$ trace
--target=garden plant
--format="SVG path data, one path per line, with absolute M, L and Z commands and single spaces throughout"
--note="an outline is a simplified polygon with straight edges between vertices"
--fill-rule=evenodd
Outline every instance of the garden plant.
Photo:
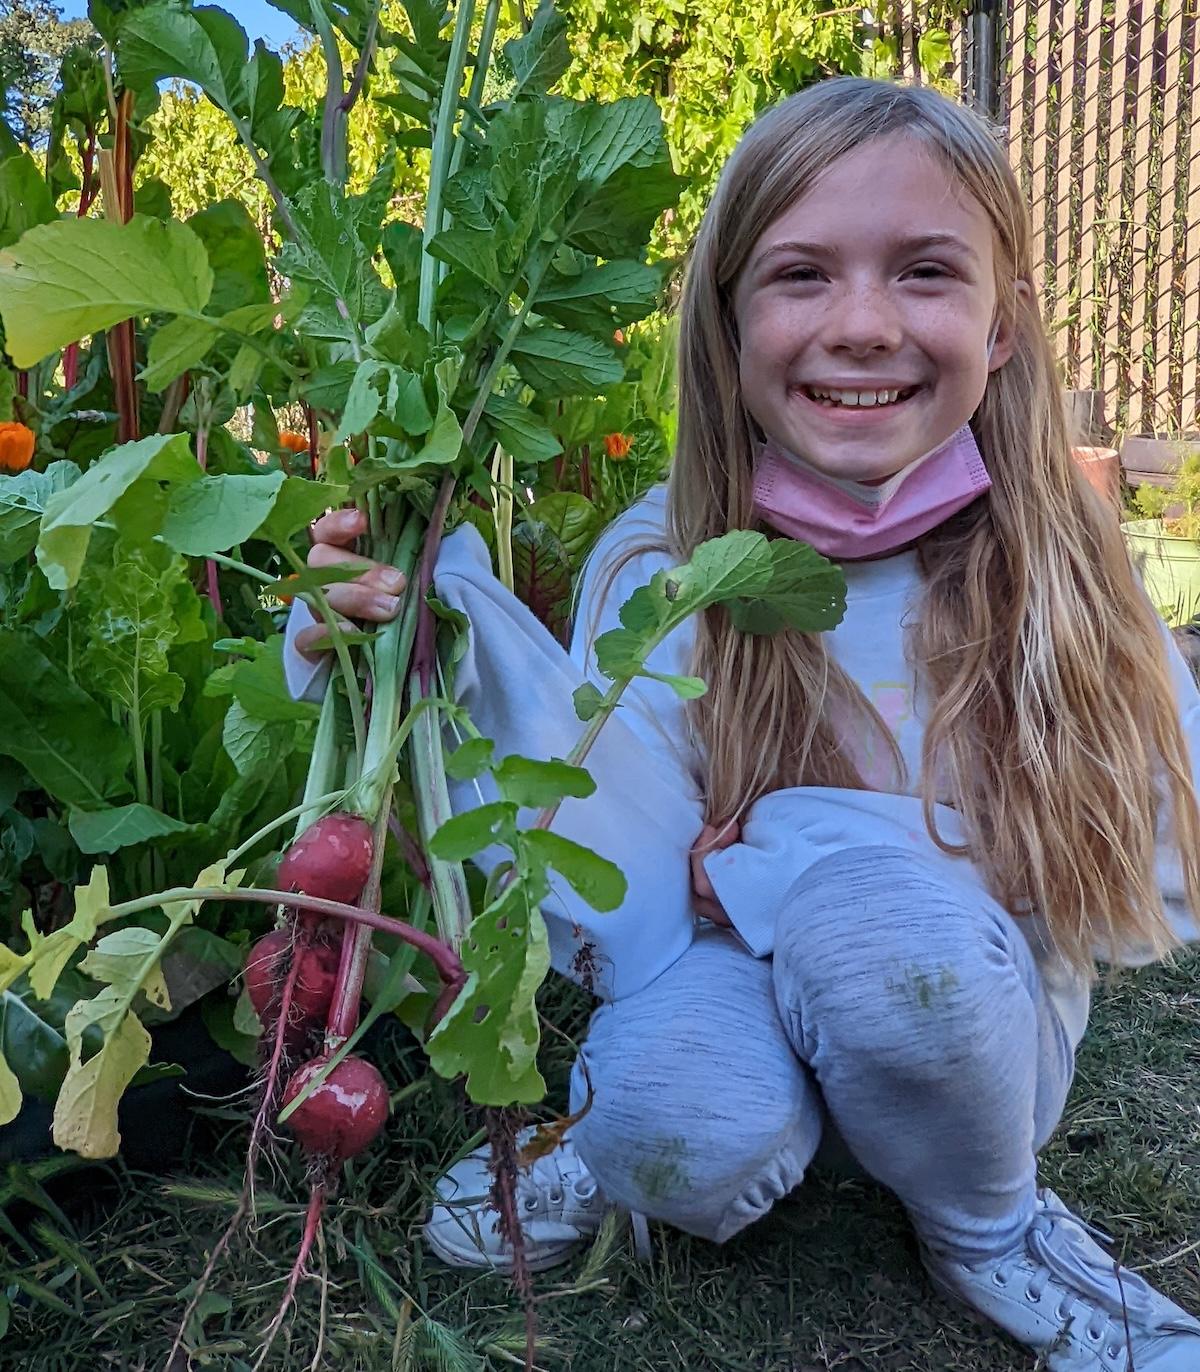
M 680 190 L 650 98 L 578 101 L 551 93 L 569 62 L 564 19 L 544 7 L 495 54 L 499 5 L 407 3 L 403 31 L 384 24 L 378 3 L 285 5 L 321 41 L 327 90 L 312 111 L 285 103 L 281 60 L 222 10 L 152 2 L 90 9 L 101 43 L 72 51 L 64 65 L 44 168 L 11 138 L 0 150 L 0 311 L 9 366 L 0 370 L 0 674 L 6 886 L 15 928 L 1 951 L 0 1124 L 15 1120 L 26 1092 L 54 1100 L 53 1143 L 92 1160 L 117 1153 L 120 1097 L 155 1074 L 150 1026 L 246 970 L 241 1000 L 212 999 L 210 1029 L 260 1065 L 242 1196 L 179 1323 L 182 1339 L 213 1267 L 252 1209 L 261 1150 L 290 1131 L 309 1157 L 310 1200 L 289 1283 L 259 1355 L 265 1358 L 317 1239 L 322 1208 L 346 1160 L 369 1146 L 387 1120 L 387 1086 L 356 1047 L 380 1016 L 399 1014 L 420 1038 L 432 1069 L 490 1108 L 541 1100 L 535 995 L 549 968 L 540 904 L 563 879 L 600 912 L 625 900 L 625 879 L 613 862 L 553 832 L 559 802 L 589 795 L 588 750 L 651 650 L 685 616 L 722 601 L 754 631 L 837 622 L 839 574 L 805 546 L 742 532 L 714 542 L 637 594 L 597 653 L 603 679 L 578 691 L 579 740 L 566 759 L 499 756 L 454 700 L 454 666 L 468 626 L 437 600 L 432 582 L 443 533 L 467 519 L 486 533 L 499 575 L 561 636 L 573 569 L 605 517 L 659 472 L 632 459 L 638 435 L 604 431 L 626 376 L 626 331 L 658 305 L 666 270 L 645 260 L 652 227 Z M 190 81 L 222 115 L 270 198 L 271 253 L 241 204 L 225 199 L 178 219 L 161 182 L 134 177 L 163 79 Z M 368 515 L 367 551 L 408 578 L 403 613 L 375 634 L 343 632 L 323 590 L 356 569 L 305 567 L 306 527 L 324 511 L 350 502 Z M 321 708 L 291 699 L 282 680 L 280 620 L 297 595 L 325 620 L 338 666 Z M 348 192 L 347 118 L 386 66 L 388 131 L 365 189 Z M 420 224 L 389 217 L 399 158 L 417 149 L 427 168 Z M 452 815 L 446 777 L 487 778 L 495 800 Z M 498 840 L 512 857 L 485 885 L 463 863 Z M 276 427 L 285 406 L 304 416 L 301 433 Z M 75 189 L 75 213 L 59 213 L 58 197 Z

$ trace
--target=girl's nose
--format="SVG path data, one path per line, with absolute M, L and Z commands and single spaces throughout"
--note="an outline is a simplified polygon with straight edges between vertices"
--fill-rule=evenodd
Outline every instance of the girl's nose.
M 825 331 L 826 344 L 831 350 L 845 352 L 855 356 L 866 355 L 876 351 L 891 351 L 899 347 L 902 337 L 900 317 L 886 291 L 873 282 L 847 286 L 831 304 Z

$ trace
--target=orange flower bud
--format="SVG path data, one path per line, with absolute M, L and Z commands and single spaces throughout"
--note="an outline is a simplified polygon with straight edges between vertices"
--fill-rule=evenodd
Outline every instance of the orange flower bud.
M 0 423 L 0 471 L 14 473 L 24 470 L 30 465 L 35 447 L 35 435 L 26 425 L 15 422 Z
M 619 328 L 614 331 L 613 340 L 618 346 L 624 345 L 626 341 L 625 332 Z
M 279 443 L 280 447 L 296 454 L 309 453 L 309 437 L 298 432 L 285 430 L 279 433 Z
M 614 461 L 622 461 L 627 458 L 633 445 L 633 439 L 621 433 L 613 433 L 604 436 L 603 442 L 607 457 Z
M 290 606 L 293 602 L 293 595 L 280 593 L 277 598 L 284 604 Z M 286 581 L 294 581 L 298 579 L 296 574 L 294 573 L 285 578 Z

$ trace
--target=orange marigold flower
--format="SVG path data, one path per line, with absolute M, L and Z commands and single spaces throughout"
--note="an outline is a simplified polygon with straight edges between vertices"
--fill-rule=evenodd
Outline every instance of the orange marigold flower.
M 622 433 L 613 433 L 604 436 L 603 441 L 606 454 L 612 461 L 621 461 L 627 458 L 633 445 L 633 440 Z
M 308 437 L 295 431 L 284 430 L 279 433 L 279 443 L 280 447 L 297 454 L 309 452 L 310 445 Z
M 15 473 L 24 470 L 30 465 L 35 447 L 35 436 L 32 430 L 23 424 L 15 422 L 0 423 L 0 471 Z

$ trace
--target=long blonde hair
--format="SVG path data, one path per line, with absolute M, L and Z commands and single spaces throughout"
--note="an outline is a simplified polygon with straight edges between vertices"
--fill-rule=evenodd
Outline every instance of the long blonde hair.
M 926 588 L 906 647 L 932 707 L 924 738 L 921 787 L 926 825 L 944 851 L 967 853 L 1011 912 L 1040 911 L 1061 956 L 1091 977 L 1096 954 L 1113 959 L 1129 944 L 1158 957 L 1179 943 L 1163 914 L 1155 876 L 1156 825 L 1161 806 L 1172 816 L 1189 902 L 1200 909 L 1200 823 L 1160 625 L 1133 574 L 1117 523 L 1081 480 L 1072 461 L 1060 381 L 1035 298 L 1014 292 L 1013 281 L 1032 279 L 1030 219 L 1020 189 L 994 132 L 977 116 L 931 89 L 837 77 L 783 101 L 753 124 L 730 159 L 701 226 L 684 287 L 680 320 L 678 441 L 668 495 L 668 540 L 681 558 L 702 541 L 738 528 L 757 528 L 750 485 L 757 430 L 741 399 L 733 292 L 756 239 L 836 158 L 877 138 L 903 133 L 936 154 L 985 210 L 994 228 L 998 307 L 1015 333 L 1015 354 L 991 376 L 972 424 L 994 485 L 989 494 L 921 540 L 918 561 Z M 694 671 L 709 683 L 709 693 L 688 707 L 707 765 L 707 806 L 713 823 L 737 816 L 765 792 L 796 785 L 864 786 L 845 741 L 847 719 L 857 713 L 891 737 L 869 702 L 830 657 L 820 636 L 791 631 L 760 637 L 739 634 L 719 607 L 698 622 Z M 935 833 L 935 785 L 960 814 L 969 842 L 955 850 Z

